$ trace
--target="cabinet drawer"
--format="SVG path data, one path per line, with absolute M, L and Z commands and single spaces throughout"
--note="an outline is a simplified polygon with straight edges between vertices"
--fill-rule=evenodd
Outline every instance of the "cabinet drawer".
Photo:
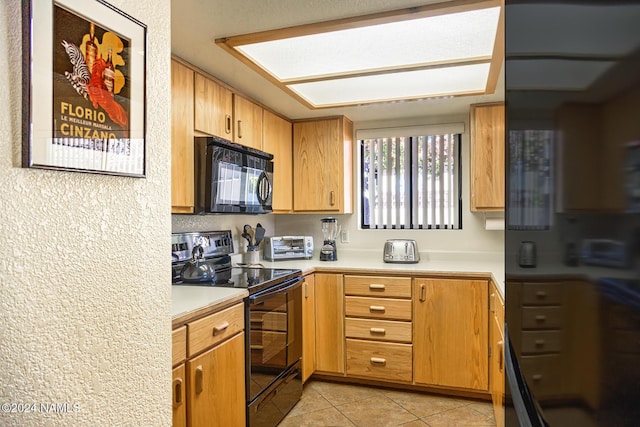
M 558 355 L 539 355 L 537 356 L 522 356 L 521 359 L 522 370 L 525 376 L 527 383 L 532 390 L 537 399 L 545 397 L 562 395 L 562 376 L 561 357 Z
M 521 350 L 522 354 L 558 353 L 562 351 L 563 337 L 563 333 L 560 331 L 523 331 L 521 338 Z
M 346 339 L 346 370 L 348 375 L 407 382 L 412 381 L 412 345 L 408 344 L 397 344 L 369 341 L 365 341 Z
M 180 363 L 186 359 L 187 343 L 187 326 L 183 326 L 172 331 L 172 367 Z
M 626 331 L 622 330 L 615 332 L 615 346 L 616 352 L 621 353 L 627 353 L 640 354 L 640 332 L 636 331 Z
M 228 338 L 240 331 L 244 330 L 244 304 L 240 303 L 226 309 L 190 323 L 187 325 L 188 331 L 188 354 L 191 356 Z
M 405 300 L 386 298 L 375 298 L 346 296 L 345 299 L 345 311 L 347 316 L 375 318 L 380 319 L 412 320 L 412 309 L 411 300 Z
M 380 297 L 380 296 L 387 297 L 410 298 L 412 293 L 411 278 L 395 277 L 359 276 L 344 276 L 345 295 L 354 295 Z
M 558 305 L 562 304 L 562 291 L 563 287 L 552 283 L 528 283 L 523 285 L 522 294 L 522 305 Z
M 563 311 L 561 307 L 522 307 L 522 329 L 561 329 L 563 326 Z
M 412 326 L 410 322 L 349 318 L 345 318 L 345 325 L 346 337 L 351 338 L 369 339 L 383 341 L 393 341 L 411 343 L 412 339 Z

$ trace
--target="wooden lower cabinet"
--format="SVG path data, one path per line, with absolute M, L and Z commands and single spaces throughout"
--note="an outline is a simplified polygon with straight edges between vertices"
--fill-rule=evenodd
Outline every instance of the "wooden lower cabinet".
M 173 402 L 172 407 L 172 427 L 187 427 L 186 404 L 185 396 L 186 398 L 185 364 L 183 363 L 173 369 L 172 382 L 172 398 Z
M 244 368 L 245 360 L 245 343 L 244 332 L 241 333 L 198 356 L 187 361 L 188 383 L 187 405 L 188 409 L 188 425 L 192 427 L 213 426 L 244 426 L 246 422 L 246 406 Z
M 315 327 L 316 361 L 316 370 L 323 373 L 344 374 L 345 370 L 344 304 L 343 278 L 342 274 L 315 273 L 315 297 L 316 323 Z
M 414 354 L 414 383 L 419 384 L 468 389 L 488 392 L 488 280 L 444 279 L 417 278 L 414 281 L 414 334 L 413 338 Z
M 172 330 L 172 358 L 173 374 L 172 389 L 173 427 L 244 426 L 246 418 L 245 372 L 245 358 L 244 303 L 238 303 L 230 307 L 213 312 Z
M 503 331 L 504 325 L 504 303 L 500 298 L 496 289 L 493 289 L 493 283 L 490 297 L 491 301 L 490 329 L 489 333 L 491 350 L 491 354 L 489 370 L 490 376 L 490 389 L 493 405 L 495 421 L 497 427 L 504 427 L 505 423 L 504 415 L 505 375 L 504 335 Z
M 304 277 L 303 290 L 302 312 L 303 322 L 302 329 L 303 327 L 302 374 L 302 379 L 303 383 L 311 376 L 316 369 L 316 333 L 315 286 L 315 276 L 312 274 Z

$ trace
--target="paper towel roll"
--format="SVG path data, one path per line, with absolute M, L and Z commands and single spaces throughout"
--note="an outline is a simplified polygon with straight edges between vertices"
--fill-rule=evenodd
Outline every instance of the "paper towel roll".
M 488 230 L 504 230 L 505 228 L 505 223 L 504 218 L 485 218 L 485 229 Z

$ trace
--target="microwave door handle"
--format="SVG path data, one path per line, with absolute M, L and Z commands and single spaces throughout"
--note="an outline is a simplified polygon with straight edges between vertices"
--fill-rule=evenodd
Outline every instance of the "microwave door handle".
M 266 173 L 262 172 L 257 182 L 256 191 L 258 200 L 261 205 L 265 205 L 264 204 L 268 199 L 270 195 L 271 191 L 271 184 Z

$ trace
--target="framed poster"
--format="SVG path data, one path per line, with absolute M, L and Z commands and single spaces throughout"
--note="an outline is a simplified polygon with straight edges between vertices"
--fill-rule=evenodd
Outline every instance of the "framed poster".
M 23 0 L 23 145 L 22 166 L 27 167 L 140 177 L 145 177 L 145 124 L 146 26 L 101 0 Z

